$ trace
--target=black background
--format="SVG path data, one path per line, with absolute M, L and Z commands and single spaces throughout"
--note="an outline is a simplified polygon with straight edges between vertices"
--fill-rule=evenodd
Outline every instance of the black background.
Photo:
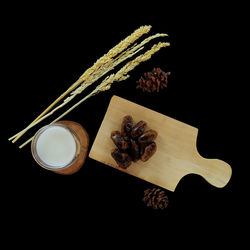
M 83 228 L 87 226 L 90 232 L 104 232 L 109 225 L 119 233 L 126 225 L 130 225 L 127 234 L 133 229 L 150 234 L 160 231 L 158 225 L 173 232 L 188 232 L 191 225 L 197 233 L 209 227 L 222 233 L 233 231 L 231 225 L 233 217 L 233 184 L 235 166 L 232 151 L 235 146 L 232 142 L 233 92 L 231 46 L 228 40 L 229 33 L 233 29 L 234 17 L 230 12 L 216 6 L 183 6 L 179 8 L 164 6 L 159 2 L 137 8 L 121 5 L 114 10 L 105 10 L 98 4 L 86 7 L 74 6 L 73 10 L 66 5 L 53 6 L 24 6 L 20 9 L 16 6 L 10 17 L 5 20 L 8 25 L 5 49 L 8 55 L 5 61 L 4 73 L 7 77 L 6 84 L 9 104 L 6 119 L 5 139 L 7 144 L 8 160 L 7 174 L 1 176 L 7 183 L 4 188 L 6 196 L 5 209 L 12 215 L 8 217 L 19 227 L 28 222 L 32 225 L 46 225 L 52 233 L 55 226 L 64 231 L 70 228 L 65 225 L 73 223 Z M 170 203 L 164 211 L 157 211 L 146 207 L 142 200 L 144 189 L 156 187 L 142 180 L 125 174 L 88 158 L 80 171 L 72 176 L 62 176 L 42 169 L 33 160 L 30 151 L 30 144 L 20 151 L 17 146 L 37 130 L 30 130 L 15 146 L 6 139 L 21 130 L 38 115 L 100 57 L 141 25 L 153 25 L 149 34 L 167 33 L 169 37 L 155 40 L 149 44 L 147 48 L 159 41 L 169 41 L 172 46 L 162 49 L 147 62 L 141 64 L 132 71 L 128 80 L 113 85 L 111 90 L 92 97 L 64 118 L 78 122 L 89 132 L 91 147 L 112 96 L 117 95 L 152 109 L 198 128 L 197 148 L 203 157 L 222 159 L 232 166 L 233 174 L 229 183 L 223 188 L 216 188 L 209 184 L 201 177 L 194 175 L 188 175 L 181 180 L 174 192 L 166 190 Z M 159 67 L 163 70 L 171 72 L 167 89 L 157 94 L 146 94 L 136 89 L 136 82 L 144 72 L 150 71 L 154 67 Z M 87 219 L 92 222 L 86 224 Z

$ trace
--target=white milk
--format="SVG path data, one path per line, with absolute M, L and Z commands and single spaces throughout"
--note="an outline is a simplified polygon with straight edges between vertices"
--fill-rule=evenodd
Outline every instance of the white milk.
M 75 155 L 76 151 L 76 143 L 74 138 L 72 134 L 66 129 L 62 127 L 58 126 L 51 126 L 41 133 L 38 138 L 36 144 L 36 151 L 38 156 L 45 164 L 50 165 L 51 168 L 59 168 L 65 166 L 72 161 Z

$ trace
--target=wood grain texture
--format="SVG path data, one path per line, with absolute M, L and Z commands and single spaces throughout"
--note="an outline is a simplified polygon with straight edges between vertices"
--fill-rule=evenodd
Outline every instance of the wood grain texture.
M 79 140 L 80 144 L 80 151 L 76 161 L 69 167 L 61 170 L 53 171 L 56 173 L 64 175 L 70 175 L 75 173 L 80 170 L 80 169 L 83 165 L 86 159 L 87 153 L 88 153 L 89 139 L 88 133 L 86 131 L 80 124 L 73 121 L 72 121 L 62 120 L 64 121 L 60 121 L 57 123 L 65 125 L 71 129 L 75 132 Z
M 117 96 L 113 96 L 89 154 L 89 157 L 119 170 L 132 175 L 169 190 L 174 191 L 178 183 L 183 176 L 193 173 L 201 175 L 204 178 L 211 184 L 217 187 L 224 187 L 230 179 L 232 171 L 230 165 L 223 161 L 216 159 L 206 159 L 199 155 L 196 145 L 198 129 L 179 121 L 124 99 Z M 146 162 L 139 161 L 133 164 L 126 170 L 119 168 L 111 155 L 111 150 L 115 148 L 114 144 L 110 138 L 110 133 L 114 130 L 120 130 L 122 120 L 125 115 L 131 115 L 134 119 L 134 123 L 143 120 L 147 122 L 149 128 L 158 131 L 158 136 L 155 141 L 157 144 L 157 152 Z

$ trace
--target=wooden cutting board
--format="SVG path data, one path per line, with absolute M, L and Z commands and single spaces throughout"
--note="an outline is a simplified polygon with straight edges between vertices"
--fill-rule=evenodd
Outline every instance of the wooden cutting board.
M 89 157 L 119 170 L 132 175 L 169 190 L 174 191 L 178 183 L 182 177 L 188 174 L 197 174 L 203 177 L 211 184 L 217 187 L 224 187 L 230 180 L 232 172 L 230 165 L 223 161 L 218 159 L 207 159 L 200 156 L 197 150 L 196 145 L 198 129 L 179 121 L 124 99 L 117 96 L 113 96 L 89 154 Z M 111 156 L 111 150 L 115 148 L 110 136 L 112 131 L 121 129 L 121 124 L 122 120 L 125 115 L 131 115 L 135 122 L 142 120 L 148 123 L 148 128 L 158 131 L 158 136 L 155 141 L 157 145 L 157 152 L 146 162 L 138 161 L 125 170 L 119 167 Z

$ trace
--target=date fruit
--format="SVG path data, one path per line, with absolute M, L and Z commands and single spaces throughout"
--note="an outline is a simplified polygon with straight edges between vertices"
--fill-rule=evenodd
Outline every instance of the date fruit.
M 157 147 L 155 142 L 152 142 L 152 143 L 145 147 L 145 149 L 143 155 L 141 156 L 141 160 L 144 162 L 148 160 L 148 159 L 152 157 L 152 156 L 156 151 Z
M 150 143 L 155 140 L 158 134 L 155 130 L 149 129 L 151 130 L 149 130 L 145 132 L 138 138 L 138 142 L 141 143 L 147 144 Z
M 145 129 L 147 124 L 146 123 L 145 121 L 139 121 L 132 129 L 131 133 L 131 137 L 134 138 L 138 137 L 138 136 L 142 135 Z
M 128 149 L 129 145 L 127 141 L 122 137 L 120 132 L 118 131 L 113 131 L 111 134 L 111 139 L 112 139 L 114 143 L 119 149 L 124 150 Z
M 124 117 L 122 122 L 121 129 L 121 135 L 124 136 L 130 136 L 131 131 L 133 126 L 133 120 L 132 116 L 128 115 Z
M 138 144 L 137 144 L 135 140 L 131 139 L 130 142 L 131 140 L 131 152 L 132 160 L 135 162 L 140 159 L 140 148 Z
M 129 154 L 122 152 L 117 148 L 115 149 L 111 152 L 111 154 L 112 156 L 118 165 L 120 167 L 124 169 L 128 168 L 131 165 L 132 161 L 131 156 L 130 158 Z
M 147 124 L 146 122 L 141 120 L 133 126 L 133 119 L 131 115 L 127 115 L 123 117 L 121 127 L 121 131 L 113 131 L 111 134 L 111 138 L 116 146 L 116 148 L 112 150 L 111 155 L 116 162 L 119 167 L 126 169 L 134 162 L 138 161 L 140 158 L 144 162 L 148 160 L 156 151 L 157 147 L 154 141 L 158 134 L 155 130 L 151 129 L 145 131 Z
M 139 144 L 140 150 L 140 159 L 144 153 L 145 149 L 147 145 L 148 144 Z

